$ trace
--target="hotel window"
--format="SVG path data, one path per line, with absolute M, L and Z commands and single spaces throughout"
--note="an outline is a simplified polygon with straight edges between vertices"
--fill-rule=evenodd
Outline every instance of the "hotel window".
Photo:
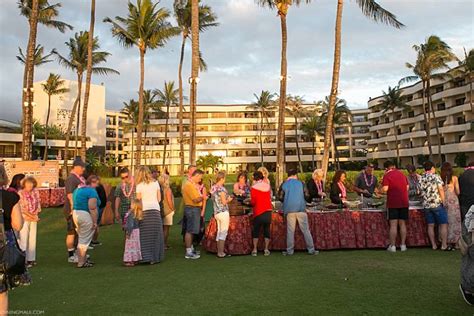
M 227 116 L 225 112 L 219 112 L 215 113 L 211 113 L 211 118 L 226 118 Z M 231 117 L 230 114 L 232 113 L 229 113 L 229 117 Z
M 462 135 L 458 135 L 457 142 L 460 143 L 462 142 L 462 139 L 464 135 L 460 134 Z
M 442 137 L 440 138 L 441 144 L 442 145 L 446 144 L 445 143 L 445 141 L 444 137 Z
M 400 135 L 402 134 L 402 132 L 401 128 L 398 128 L 397 130 L 397 134 Z
M 413 118 L 415 115 L 414 116 L 414 111 L 410 111 L 409 113 L 408 111 L 408 116 L 409 118 Z
M 459 116 L 461 117 L 457 117 L 457 124 L 459 125 L 464 124 L 466 123 L 465 118 L 464 116 Z
M 454 81 L 454 86 L 456 87 L 460 87 L 465 85 L 465 79 L 462 79 Z
M 413 95 L 409 95 L 408 97 L 407 95 L 407 102 L 408 102 L 413 100 Z
M 106 137 L 116 137 L 115 129 L 106 129 Z
M 446 108 L 445 103 L 441 103 L 437 105 L 437 107 L 438 111 L 445 110 Z
M 199 119 L 205 119 L 209 118 L 209 114 L 207 113 L 198 112 L 197 114 L 196 112 L 196 118 Z
M 11 157 L 15 157 L 15 145 L 13 144 L 0 144 L 0 157 L 6 157 L 4 158 Z
M 465 102 L 466 98 L 464 97 L 462 98 L 456 99 L 455 101 L 455 105 L 458 106 L 463 105 Z
M 443 85 L 439 85 L 441 86 L 437 86 L 435 89 L 435 93 L 438 93 L 443 91 L 444 89 Z
M 244 115 L 245 118 L 258 118 L 259 114 L 258 116 L 258 112 L 245 112 Z
M 443 127 L 445 122 L 445 120 L 442 120 L 438 121 L 438 127 Z
M 238 112 L 228 112 L 227 114 L 229 118 L 244 118 L 244 113 Z
M 390 123 L 390 119 L 387 117 L 386 116 L 384 122 L 386 123 Z
M 208 126 L 206 126 L 198 125 L 196 128 L 197 131 L 208 131 Z

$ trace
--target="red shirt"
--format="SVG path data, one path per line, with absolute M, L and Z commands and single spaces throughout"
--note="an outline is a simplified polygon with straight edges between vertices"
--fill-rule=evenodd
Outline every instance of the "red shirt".
M 256 189 L 253 186 L 251 189 L 251 204 L 253 207 L 253 216 L 254 218 L 268 211 L 272 211 L 273 207 L 273 206 L 271 202 L 271 192 L 269 191 L 263 191 Z
M 396 169 L 391 169 L 390 171 L 386 172 L 383 178 L 382 186 L 388 186 L 387 197 L 387 208 L 408 208 L 409 204 L 408 195 L 408 191 L 407 187 L 408 185 L 408 181 L 405 175 L 400 171 Z

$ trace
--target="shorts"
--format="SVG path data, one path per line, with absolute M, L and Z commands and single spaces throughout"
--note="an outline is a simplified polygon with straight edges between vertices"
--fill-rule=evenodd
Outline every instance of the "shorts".
M 163 225 L 165 226 L 169 226 L 173 225 L 173 217 L 175 213 L 176 212 L 172 212 L 170 213 L 163 218 Z
M 270 229 L 272 217 L 272 211 L 270 210 L 268 211 L 263 213 L 257 216 L 253 219 L 252 238 L 259 238 L 261 228 L 263 228 L 264 238 L 269 239 L 270 239 Z
M 185 226 L 184 228 L 186 233 L 195 234 L 199 234 L 200 232 L 200 219 L 201 207 L 185 206 L 184 208 Z
M 388 216 L 389 220 L 408 220 L 409 216 L 409 209 L 407 208 L 388 208 Z
M 91 216 L 89 212 L 85 211 L 77 210 L 73 210 L 73 219 L 76 226 L 76 230 L 78 235 L 78 243 L 77 248 L 80 249 L 87 250 L 87 249 L 91 242 L 95 231 L 93 228 L 93 221 Z
M 216 241 L 225 241 L 228 234 L 230 220 L 230 216 L 228 211 L 225 211 L 214 215 L 217 225 L 217 230 Z
M 441 205 L 440 207 L 428 209 L 424 209 L 425 215 L 425 217 L 427 224 L 448 224 L 448 218 L 446 209 Z

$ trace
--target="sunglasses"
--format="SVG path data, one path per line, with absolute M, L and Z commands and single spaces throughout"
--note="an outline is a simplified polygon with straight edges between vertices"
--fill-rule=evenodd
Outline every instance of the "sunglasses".
M 124 180 L 130 178 L 127 176 L 122 176 L 121 179 Z

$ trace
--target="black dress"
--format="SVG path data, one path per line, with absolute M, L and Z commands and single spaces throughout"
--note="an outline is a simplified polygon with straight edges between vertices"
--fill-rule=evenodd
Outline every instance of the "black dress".
M 332 203 L 337 204 L 341 204 L 342 202 L 342 200 L 340 196 L 342 193 L 337 183 L 332 183 L 330 193 L 330 199 Z
M 322 197 L 318 194 L 320 193 L 314 179 L 313 180 L 312 178 L 307 181 L 306 186 L 308 191 L 307 202 L 311 202 L 314 199 L 319 199 Z M 324 182 L 320 182 L 322 183 L 322 190 L 324 193 Z

